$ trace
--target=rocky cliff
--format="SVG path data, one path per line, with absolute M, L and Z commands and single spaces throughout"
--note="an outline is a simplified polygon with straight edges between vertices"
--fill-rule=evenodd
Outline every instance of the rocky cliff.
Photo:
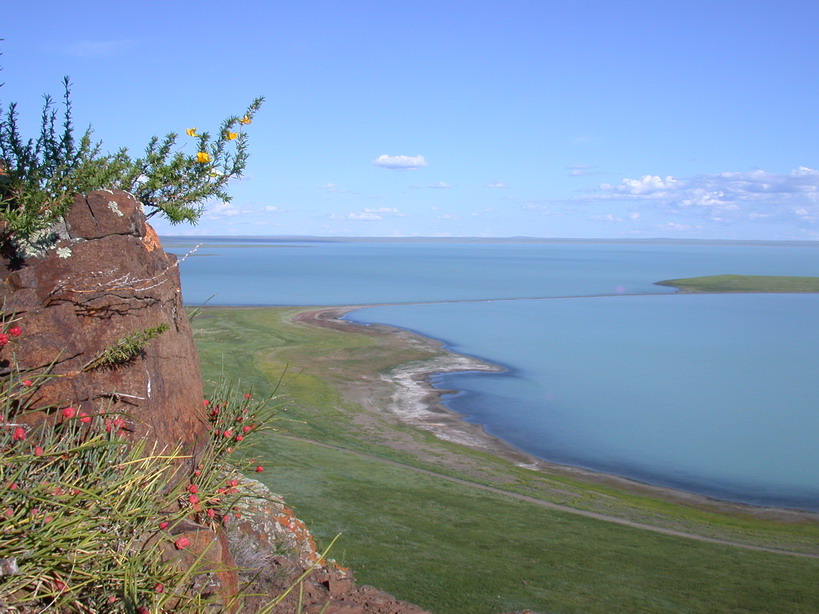
M 141 204 L 125 192 L 98 191 L 76 198 L 63 223 L 53 229 L 52 240 L 39 250 L 26 246 L 23 254 L 5 254 L 0 271 L 0 295 L 4 314 L 12 314 L 25 324 L 25 333 L 15 339 L 14 365 L 7 356 L 0 366 L 0 375 L 19 372 L 42 383 L 33 388 L 27 406 L 38 409 L 19 418 L 30 426 L 64 419 L 60 408 L 70 406 L 91 416 L 104 410 L 106 414 L 122 416 L 121 428 L 132 440 L 147 440 L 149 449 L 169 450 L 182 445 L 189 475 L 196 469 L 198 453 L 210 435 L 208 421 L 202 409 L 203 394 L 196 348 L 182 300 L 176 257 L 165 253 L 144 215 Z M 193 518 L 174 529 L 191 544 L 189 558 L 206 552 L 213 571 L 206 580 L 225 605 L 237 594 L 240 579 L 254 582 L 253 591 L 265 595 L 237 602 L 228 609 L 251 612 L 313 569 L 303 580 L 304 612 L 316 612 L 328 602 L 327 614 L 423 612 L 419 607 L 397 601 L 376 589 L 354 586 L 350 572 L 321 561 L 308 530 L 283 503 L 258 483 L 250 480 L 243 486 L 250 495 L 236 511 L 237 522 L 230 523 L 228 532 L 220 526 L 198 524 Z M 273 612 L 295 612 L 295 593 Z

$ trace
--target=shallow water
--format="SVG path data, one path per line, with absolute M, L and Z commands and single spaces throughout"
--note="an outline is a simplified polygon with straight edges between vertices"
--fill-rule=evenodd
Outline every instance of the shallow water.
M 663 279 L 727 273 L 819 276 L 819 248 L 748 245 L 648 245 L 572 243 L 389 243 L 258 242 L 232 240 L 206 244 L 180 266 L 186 303 L 199 304 L 218 291 L 211 304 L 260 305 L 317 305 L 434 302 L 362 309 L 347 316 L 356 321 L 400 325 L 443 340 L 452 348 L 508 367 L 505 374 L 447 374 L 433 379 L 444 388 L 464 391 L 445 400 L 450 407 L 507 441 L 542 458 L 739 501 L 819 510 L 819 358 L 818 295 L 674 295 L 673 289 L 653 285 Z M 169 250 L 181 254 L 189 248 L 180 242 Z

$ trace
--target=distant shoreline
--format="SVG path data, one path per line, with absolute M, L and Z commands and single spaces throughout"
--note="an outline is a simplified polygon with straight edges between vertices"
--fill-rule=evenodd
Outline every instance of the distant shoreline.
M 815 521 L 819 515 L 806 510 L 748 504 L 643 482 L 622 476 L 546 461 L 529 454 L 486 432 L 482 426 L 464 421 L 463 416 L 443 404 L 441 397 L 451 391 L 435 388 L 429 378 L 438 373 L 465 371 L 503 372 L 502 367 L 471 357 L 455 353 L 445 349 L 442 342 L 401 328 L 379 324 L 364 325 L 341 319 L 346 314 L 365 305 L 307 308 L 298 312 L 293 320 L 300 323 L 345 332 L 356 333 L 400 335 L 409 344 L 424 344 L 437 350 L 438 356 L 430 360 L 405 363 L 380 377 L 393 390 L 389 411 L 405 424 L 432 433 L 438 438 L 497 456 L 524 468 L 558 474 L 636 494 L 654 497 L 685 505 L 692 505 L 725 513 L 742 513 L 779 520 L 790 521 L 801 518 Z M 364 397 L 352 400 L 363 407 L 367 401 Z
M 214 241 L 231 243 L 235 242 L 264 243 L 276 242 L 297 243 L 419 243 L 524 244 L 542 244 L 615 245 L 690 245 L 796 247 L 819 248 L 819 241 L 799 240 L 754 240 L 732 239 L 688 239 L 654 238 L 637 239 L 633 238 L 557 238 L 535 237 L 398 237 L 340 237 L 273 235 L 161 235 L 161 239 L 164 247 L 173 247 L 172 243 L 198 243 Z

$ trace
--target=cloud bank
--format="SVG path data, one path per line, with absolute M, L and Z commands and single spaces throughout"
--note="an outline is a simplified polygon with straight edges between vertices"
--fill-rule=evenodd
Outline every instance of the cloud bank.
M 749 172 L 726 172 L 715 174 L 700 175 L 688 178 L 677 178 L 670 176 L 646 175 L 638 179 L 625 178 L 618 184 L 601 184 L 597 193 L 581 196 L 578 200 L 593 201 L 639 201 L 650 202 L 680 211 L 701 212 L 716 220 L 725 215 L 745 215 L 753 220 L 780 215 L 796 216 L 804 220 L 819 219 L 819 171 L 803 166 L 785 174 L 771 173 L 761 170 Z
M 423 155 L 409 156 L 403 155 L 391 156 L 386 154 L 382 154 L 373 160 L 373 164 L 382 168 L 393 170 L 415 170 L 427 166 L 427 163 Z

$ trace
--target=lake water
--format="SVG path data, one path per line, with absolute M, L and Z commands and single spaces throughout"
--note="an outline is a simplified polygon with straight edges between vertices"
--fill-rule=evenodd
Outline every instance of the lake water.
M 681 295 L 653 283 L 663 279 L 727 273 L 819 276 L 819 248 L 804 246 L 590 243 L 294 242 L 239 239 L 208 241 L 180 266 L 186 303 L 199 304 L 217 292 L 210 305 L 321 305 L 406 304 L 361 308 L 348 315 L 351 321 L 397 325 L 443 340 L 449 348 L 507 367 L 503 374 L 465 373 L 434 376 L 436 386 L 462 391 L 445 399 L 447 405 L 509 443 L 546 460 L 627 476 L 638 480 L 750 503 L 819 510 L 819 295 Z M 190 247 L 183 241 L 166 241 L 170 251 L 183 255 Z

